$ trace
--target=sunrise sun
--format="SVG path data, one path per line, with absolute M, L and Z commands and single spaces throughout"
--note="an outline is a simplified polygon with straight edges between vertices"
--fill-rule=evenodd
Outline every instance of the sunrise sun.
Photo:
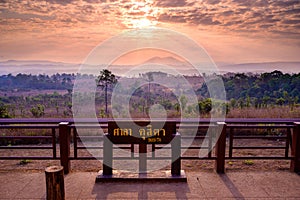
M 132 28 L 144 28 L 156 25 L 156 22 L 154 21 L 152 21 L 146 18 L 143 18 L 139 19 L 133 19 L 131 20 Z
M 154 9 L 152 5 L 154 3 L 151 1 L 147 1 L 143 2 L 137 1 L 132 1 L 131 3 L 131 7 L 127 10 L 125 11 L 126 15 L 125 13 L 126 18 L 124 20 L 124 24 L 131 28 L 144 28 L 157 25 L 157 9 Z

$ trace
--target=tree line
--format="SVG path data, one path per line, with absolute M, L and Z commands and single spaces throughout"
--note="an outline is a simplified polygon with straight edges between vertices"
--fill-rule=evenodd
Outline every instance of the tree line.
M 73 81 L 75 80 L 76 76 L 75 74 L 58 74 L 58 73 L 51 76 L 43 74 L 38 75 L 26 74 L 22 74 L 20 73 L 16 75 L 15 76 L 11 74 L 5 75 L 0 76 L 0 90 L 3 91 L 16 90 L 21 91 L 25 91 L 34 89 L 43 90 L 50 90 L 48 89 L 59 90 L 72 89 L 73 85 Z
M 256 108 L 266 107 L 269 105 L 288 105 L 292 107 L 299 102 L 300 94 L 300 73 L 296 74 L 285 74 L 280 71 L 276 70 L 270 73 L 254 74 L 244 74 L 246 73 L 228 74 L 222 75 L 223 80 L 226 92 L 226 97 L 230 106 L 233 107 L 240 107 L 240 108 L 253 106 Z M 203 84 L 202 87 L 197 90 L 197 93 L 201 96 L 207 98 L 209 97 L 209 92 L 206 84 Z M 210 84 L 213 84 L 214 80 L 210 80 Z
M 102 71 L 98 77 L 91 75 L 69 74 L 39 75 L 34 75 L 18 74 L 14 77 L 12 74 L 0 76 L 0 91 L 2 94 L 11 91 L 41 90 L 41 94 L 29 96 L 17 95 L 0 95 L 0 118 L 17 117 L 53 117 L 72 116 L 72 89 L 75 78 L 93 78 L 102 92 L 102 94 L 96 94 L 96 104 L 99 116 L 106 117 L 109 113 L 109 104 L 114 85 L 118 78 L 109 71 Z M 226 114 L 232 109 L 241 109 L 249 107 L 253 107 L 257 109 L 264 108 L 271 106 L 289 106 L 292 111 L 298 105 L 300 96 L 300 73 L 296 74 L 285 74 L 277 70 L 272 72 L 259 74 L 231 73 L 220 75 L 223 80 L 226 92 L 227 102 L 218 102 L 226 107 Z M 132 113 L 147 113 L 147 110 L 151 104 L 160 104 L 167 110 L 179 115 L 181 109 L 188 111 L 186 113 L 199 112 L 203 115 L 211 113 L 212 101 L 216 101 L 210 98 L 206 83 L 200 84 L 196 91 L 198 98 L 198 105 L 186 105 L 186 97 L 183 95 L 178 99 L 163 87 L 151 82 L 151 75 L 145 74 L 148 81 L 147 85 L 139 88 L 132 94 L 131 105 L 130 109 Z M 66 90 L 64 93 L 53 92 L 52 94 L 42 94 L 42 90 Z M 213 84 L 214 79 L 206 74 L 207 83 Z M 84 98 L 86 94 L 79 94 Z

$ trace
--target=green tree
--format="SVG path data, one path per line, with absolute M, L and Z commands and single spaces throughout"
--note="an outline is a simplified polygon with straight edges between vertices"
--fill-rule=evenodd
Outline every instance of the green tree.
M 285 100 L 285 99 L 281 97 L 281 98 L 276 99 L 276 104 L 282 106 L 284 104 Z
M 0 118 L 11 118 L 11 117 L 8 110 L 7 106 L 5 106 L 5 105 L 1 103 L 0 106 Z
M 149 110 L 150 104 L 150 85 L 153 80 L 154 80 L 153 75 L 151 72 L 147 72 L 144 76 L 144 77 L 148 83 L 148 91 L 147 100 L 147 104 L 146 108 L 147 106 L 147 111 Z
M 266 108 L 271 98 L 270 97 L 265 95 L 266 96 L 263 96 L 262 102 L 264 107 Z
M 256 109 L 260 108 L 260 102 L 258 98 L 255 97 L 253 98 L 254 106 Z
M 177 103 L 175 103 L 174 107 L 177 112 L 178 115 L 180 112 L 180 105 L 177 101 Z
M 187 112 L 190 113 L 191 113 L 195 110 L 195 106 L 191 105 L 190 104 L 187 108 Z
M 212 99 L 210 98 L 205 98 L 207 99 L 198 102 L 198 106 L 199 108 L 200 114 L 208 114 L 212 109 Z
M 230 106 L 233 108 L 235 108 L 237 103 L 236 99 L 232 98 L 230 100 Z
M 247 96 L 246 99 L 246 107 L 250 107 L 251 104 L 251 100 L 249 96 Z
M 183 111 L 184 109 L 185 111 L 186 106 L 188 101 L 185 95 L 182 95 L 180 98 L 180 103 Z
M 117 80 L 114 74 L 110 73 L 112 72 L 106 69 L 102 69 L 104 70 L 100 71 L 100 75 L 98 76 L 96 80 L 97 86 L 103 88 L 105 92 L 105 112 L 107 116 L 108 114 L 108 91 L 109 87 L 113 87 L 117 82 Z
M 73 114 L 72 109 L 72 103 L 70 102 L 65 102 L 66 109 L 64 110 L 63 114 L 66 116 L 72 116 L 72 112 Z
M 16 114 L 15 110 L 16 112 L 16 105 L 14 104 L 10 104 L 8 107 L 10 115 L 12 116 L 10 117 L 15 117 L 16 116 L 15 112 Z
M 99 117 L 100 116 L 102 118 L 106 117 L 105 116 L 105 113 L 103 109 L 100 109 Z
M 244 99 L 240 98 L 239 98 L 237 102 L 238 105 L 240 109 L 243 109 L 245 107 L 244 103 Z
M 23 118 L 25 114 L 24 106 L 22 105 L 20 105 L 19 109 L 20 107 L 20 113 Z
M 36 107 L 32 107 L 31 110 L 30 110 L 33 116 L 39 118 L 37 117 L 41 117 L 44 116 L 45 112 L 44 111 L 44 105 L 39 104 L 38 103 Z
M 162 99 L 160 103 L 165 109 L 170 110 L 172 107 L 172 102 L 170 100 L 166 99 Z

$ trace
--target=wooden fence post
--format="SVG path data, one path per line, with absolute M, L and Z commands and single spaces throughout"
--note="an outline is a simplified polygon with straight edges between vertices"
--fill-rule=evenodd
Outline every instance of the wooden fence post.
M 216 130 L 217 132 L 221 132 L 215 147 L 216 152 L 216 156 L 215 169 L 217 173 L 225 173 L 225 159 L 226 141 L 226 123 L 224 122 L 217 122 L 217 126 Z
M 294 122 L 295 127 L 294 127 L 293 131 L 291 148 L 291 153 L 294 158 L 291 160 L 290 169 L 293 172 L 299 173 L 300 171 L 300 122 Z
M 111 176 L 113 172 L 112 173 L 112 168 L 113 160 L 112 162 L 113 156 L 113 145 L 109 138 L 108 139 L 108 134 L 104 134 L 103 137 L 103 175 L 106 176 Z
M 139 173 L 144 174 L 142 173 L 147 173 L 147 144 L 145 144 L 141 143 L 140 145 L 139 143 Z
M 64 180 L 63 166 L 50 166 L 45 169 L 46 183 L 46 196 L 47 200 L 61 200 L 65 199 Z
M 180 176 L 181 174 L 181 135 L 178 133 L 176 133 L 172 141 L 171 145 L 172 155 L 171 172 L 172 176 Z
M 59 132 L 60 150 L 60 162 L 64 169 L 64 173 L 67 174 L 68 174 L 71 168 L 70 163 L 70 158 L 69 160 L 70 154 L 70 131 L 69 122 L 60 122 L 59 125 Z

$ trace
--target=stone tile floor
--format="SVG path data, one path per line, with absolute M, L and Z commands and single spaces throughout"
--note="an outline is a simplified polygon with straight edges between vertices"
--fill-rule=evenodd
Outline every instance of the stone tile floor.
M 156 181 L 154 182 L 131 182 L 99 183 L 95 183 L 97 172 L 73 172 L 65 176 L 65 185 L 66 199 L 165 199 L 253 199 L 300 199 L 300 175 L 286 171 L 258 172 L 235 171 L 220 175 L 213 172 L 186 172 L 188 183 L 181 182 L 175 183 L 168 183 Z M 44 172 L 5 172 L 0 172 L 0 199 L 46 199 L 46 191 L 45 176 Z

